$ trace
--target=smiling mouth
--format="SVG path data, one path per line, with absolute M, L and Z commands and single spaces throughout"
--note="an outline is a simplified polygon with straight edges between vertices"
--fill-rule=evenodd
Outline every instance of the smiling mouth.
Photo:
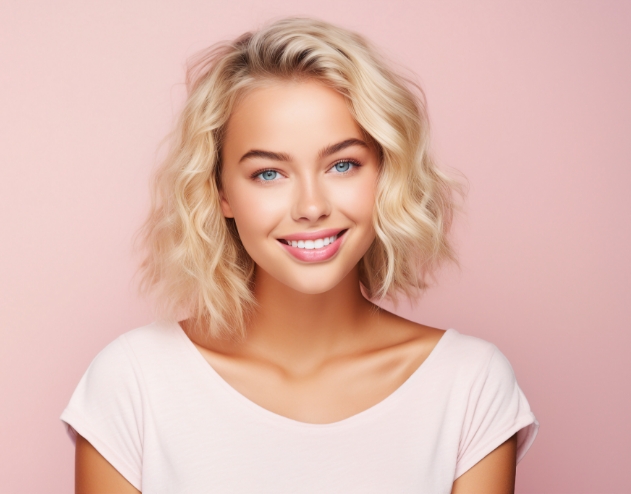
M 294 240 L 278 239 L 279 242 L 285 245 L 287 245 L 295 248 L 309 250 L 320 249 L 333 243 L 348 231 L 348 229 L 343 229 L 338 234 L 327 237 L 317 238 L 319 239 L 306 239 Z

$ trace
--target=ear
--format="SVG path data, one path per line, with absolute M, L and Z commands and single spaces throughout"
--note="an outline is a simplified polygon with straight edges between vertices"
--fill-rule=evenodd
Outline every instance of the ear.
M 234 215 L 227 199 L 223 190 L 220 190 L 219 195 L 220 193 L 220 204 L 223 216 L 227 218 L 234 218 Z

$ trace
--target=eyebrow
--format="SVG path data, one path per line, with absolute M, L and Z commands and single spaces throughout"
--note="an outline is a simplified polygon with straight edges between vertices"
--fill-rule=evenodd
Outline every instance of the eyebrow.
M 254 149 L 249 151 L 242 156 L 238 163 L 240 163 L 247 159 L 252 158 L 260 158 L 277 161 L 291 161 L 291 158 L 288 154 Z
M 363 141 L 359 139 L 354 138 L 350 138 L 333 145 L 328 146 L 322 150 L 318 154 L 319 158 L 323 158 L 336 153 L 349 147 L 354 146 L 360 146 L 368 149 L 368 145 Z
M 350 138 L 335 144 L 330 145 L 322 149 L 318 154 L 319 159 L 329 156 L 352 146 L 360 146 L 366 148 L 370 147 L 362 140 L 354 138 Z M 239 162 L 240 163 L 249 158 L 260 158 L 269 160 L 286 162 L 291 161 L 291 156 L 285 153 L 274 152 L 263 150 L 253 149 L 244 154 L 240 159 Z

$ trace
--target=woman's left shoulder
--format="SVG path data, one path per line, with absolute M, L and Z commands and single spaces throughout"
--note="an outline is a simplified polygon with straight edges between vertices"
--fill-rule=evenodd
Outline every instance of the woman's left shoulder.
M 464 334 L 452 328 L 446 330 L 441 340 L 441 344 L 444 348 L 443 352 L 450 360 L 470 369 L 477 368 L 482 371 L 485 369 L 495 368 L 499 371 L 508 372 L 512 374 L 512 369 L 507 359 L 495 344 L 475 336 Z
M 446 344 L 443 348 L 442 358 L 436 374 L 449 380 L 452 397 L 458 395 L 460 399 L 463 421 L 462 425 L 463 429 L 456 478 L 509 438 L 517 433 L 517 461 L 520 461 L 536 437 L 539 425 L 524 394 L 518 384 L 513 368 L 504 354 L 492 343 L 477 337 L 463 334 L 453 329 L 448 329 L 444 336 Z
M 420 356 L 423 361 L 428 360 L 427 365 L 445 378 L 451 377 L 456 380 L 464 379 L 468 382 L 477 377 L 483 379 L 490 374 L 493 379 L 510 382 L 515 379 L 513 370 L 508 360 L 495 344 L 478 337 L 462 333 L 452 328 L 445 330 L 425 325 L 402 318 L 394 314 L 382 311 L 382 324 L 387 327 L 388 343 L 404 348 L 406 357 L 418 362 Z
M 502 354 L 494 344 L 480 338 L 462 333 L 452 328 L 446 330 L 426 325 L 402 318 L 391 313 L 387 313 L 385 320 L 388 324 L 389 333 L 392 337 L 424 349 L 441 355 L 441 360 L 446 359 L 470 366 L 486 362 L 496 353 Z
M 462 333 L 452 328 L 444 330 L 407 321 L 400 325 L 408 330 L 407 343 L 412 354 L 422 355 L 426 373 L 429 372 L 442 382 L 450 382 L 450 385 L 464 389 L 472 386 L 476 383 L 485 382 L 487 386 L 512 387 L 516 386 L 516 379 L 514 371 L 506 356 L 501 352 L 495 344 L 478 337 Z

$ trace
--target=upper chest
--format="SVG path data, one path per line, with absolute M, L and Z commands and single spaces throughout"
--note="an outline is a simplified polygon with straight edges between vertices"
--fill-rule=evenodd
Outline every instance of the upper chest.
M 218 492 L 448 492 L 453 478 L 460 438 L 459 427 L 444 427 L 444 422 L 461 423 L 464 411 L 454 404 L 451 389 L 434 379 L 443 369 L 434 358 L 428 362 L 418 347 L 399 348 L 400 355 L 388 352 L 349 362 L 340 362 L 310 377 L 295 379 L 267 366 L 227 359 L 218 354 L 188 353 L 169 362 L 151 375 L 148 400 L 151 411 L 146 414 L 143 467 L 156 472 L 154 485 L 143 485 L 143 492 L 158 492 L 167 484 L 175 491 L 204 491 L 203 483 L 210 482 Z
M 301 422 L 320 424 L 338 422 L 373 407 L 395 393 L 423 364 L 438 342 L 416 339 L 370 352 L 334 359 L 308 372 L 298 374 L 290 372 L 271 362 L 259 359 L 237 358 L 210 351 L 202 347 L 196 346 L 209 366 L 228 386 L 251 402 L 275 414 Z

